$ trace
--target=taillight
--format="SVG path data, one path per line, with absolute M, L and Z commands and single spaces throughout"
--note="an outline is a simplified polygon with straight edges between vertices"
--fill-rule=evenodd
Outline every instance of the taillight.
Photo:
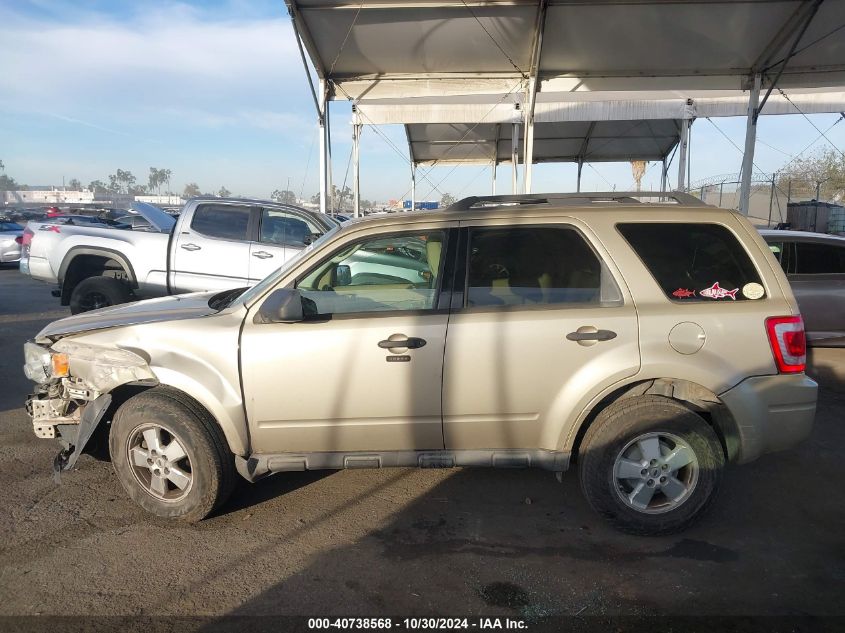
M 804 371 L 806 364 L 806 339 L 803 320 L 800 316 L 787 316 L 783 317 L 771 317 L 766 320 L 766 327 L 774 358 L 780 373 L 795 373 Z
M 24 231 L 21 242 L 22 246 L 29 246 L 35 233 L 27 227 Z
M 19 236 L 15 238 L 15 242 L 20 245 L 23 243 L 23 237 L 21 236 Z

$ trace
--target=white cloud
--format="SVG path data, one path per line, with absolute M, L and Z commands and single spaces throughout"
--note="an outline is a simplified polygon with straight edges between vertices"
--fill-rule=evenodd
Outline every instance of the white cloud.
M 284 85 L 296 82 L 296 90 L 306 82 L 288 20 L 280 7 L 278 18 L 216 21 L 207 21 L 194 9 L 181 5 L 153 8 L 147 15 L 119 21 L 113 17 L 81 14 L 75 23 L 39 21 L 13 13 L 0 13 L 0 21 L 5 22 L 0 48 L 4 79 L 3 103 L 16 109 L 57 114 L 89 120 L 82 112 L 108 111 L 110 120 L 121 120 L 121 111 L 130 116 L 137 106 L 179 104 L 225 118 L 245 106 L 258 113 L 271 97 L 277 102 Z M 253 116 L 255 124 L 277 126 L 270 117 Z

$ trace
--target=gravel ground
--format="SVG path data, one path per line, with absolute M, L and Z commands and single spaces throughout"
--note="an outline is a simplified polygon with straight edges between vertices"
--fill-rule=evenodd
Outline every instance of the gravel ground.
M 57 444 L 34 437 L 22 405 L 30 385 L 21 372 L 23 343 L 49 321 L 65 314 L 47 288 L 7 267 L 0 269 L 0 568 L 0 615 L 341 615 L 350 616 L 463 614 L 538 617 L 549 615 L 760 615 L 807 616 L 844 615 L 845 557 L 845 488 L 835 482 L 845 457 L 845 393 L 825 385 L 813 436 L 796 449 L 727 470 L 721 493 L 710 513 L 685 534 L 663 538 L 633 538 L 613 531 L 588 509 L 572 472 L 559 485 L 549 473 L 525 471 L 395 469 L 278 475 L 253 485 L 243 482 L 223 511 L 195 526 L 164 522 L 145 514 L 125 496 L 109 464 L 84 455 L 57 487 L 50 470 Z

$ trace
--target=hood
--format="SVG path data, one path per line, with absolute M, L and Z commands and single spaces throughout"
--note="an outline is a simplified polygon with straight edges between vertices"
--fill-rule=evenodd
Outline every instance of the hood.
M 147 220 L 154 228 L 163 233 L 170 233 L 176 221 L 173 217 L 169 215 L 159 208 L 151 204 L 140 202 L 131 202 L 130 207 Z
M 196 293 L 146 300 L 87 312 L 52 322 L 38 333 L 35 341 L 54 340 L 73 334 L 124 326 L 196 318 L 218 312 L 209 306 L 208 301 L 220 292 L 210 292 Z

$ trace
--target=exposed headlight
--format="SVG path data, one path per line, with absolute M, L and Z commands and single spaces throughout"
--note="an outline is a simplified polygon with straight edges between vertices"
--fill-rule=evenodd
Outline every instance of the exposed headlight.
M 24 346 L 24 354 L 25 362 L 23 369 L 26 376 L 31 380 L 37 383 L 43 383 L 50 379 L 52 375 L 52 365 L 51 352 L 47 349 L 31 342 L 27 342 Z
M 54 354 L 51 360 L 52 368 L 61 367 L 69 368 L 71 375 L 82 380 L 95 389 L 102 391 L 108 391 L 118 385 L 133 381 L 146 380 L 154 377 L 145 359 L 130 351 L 116 347 L 109 347 L 77 342 L 71 339 L 62 339 L 52 346 Z M 57 360 L 58 356 L 64 356 L 68 361 L 63 365 Z

